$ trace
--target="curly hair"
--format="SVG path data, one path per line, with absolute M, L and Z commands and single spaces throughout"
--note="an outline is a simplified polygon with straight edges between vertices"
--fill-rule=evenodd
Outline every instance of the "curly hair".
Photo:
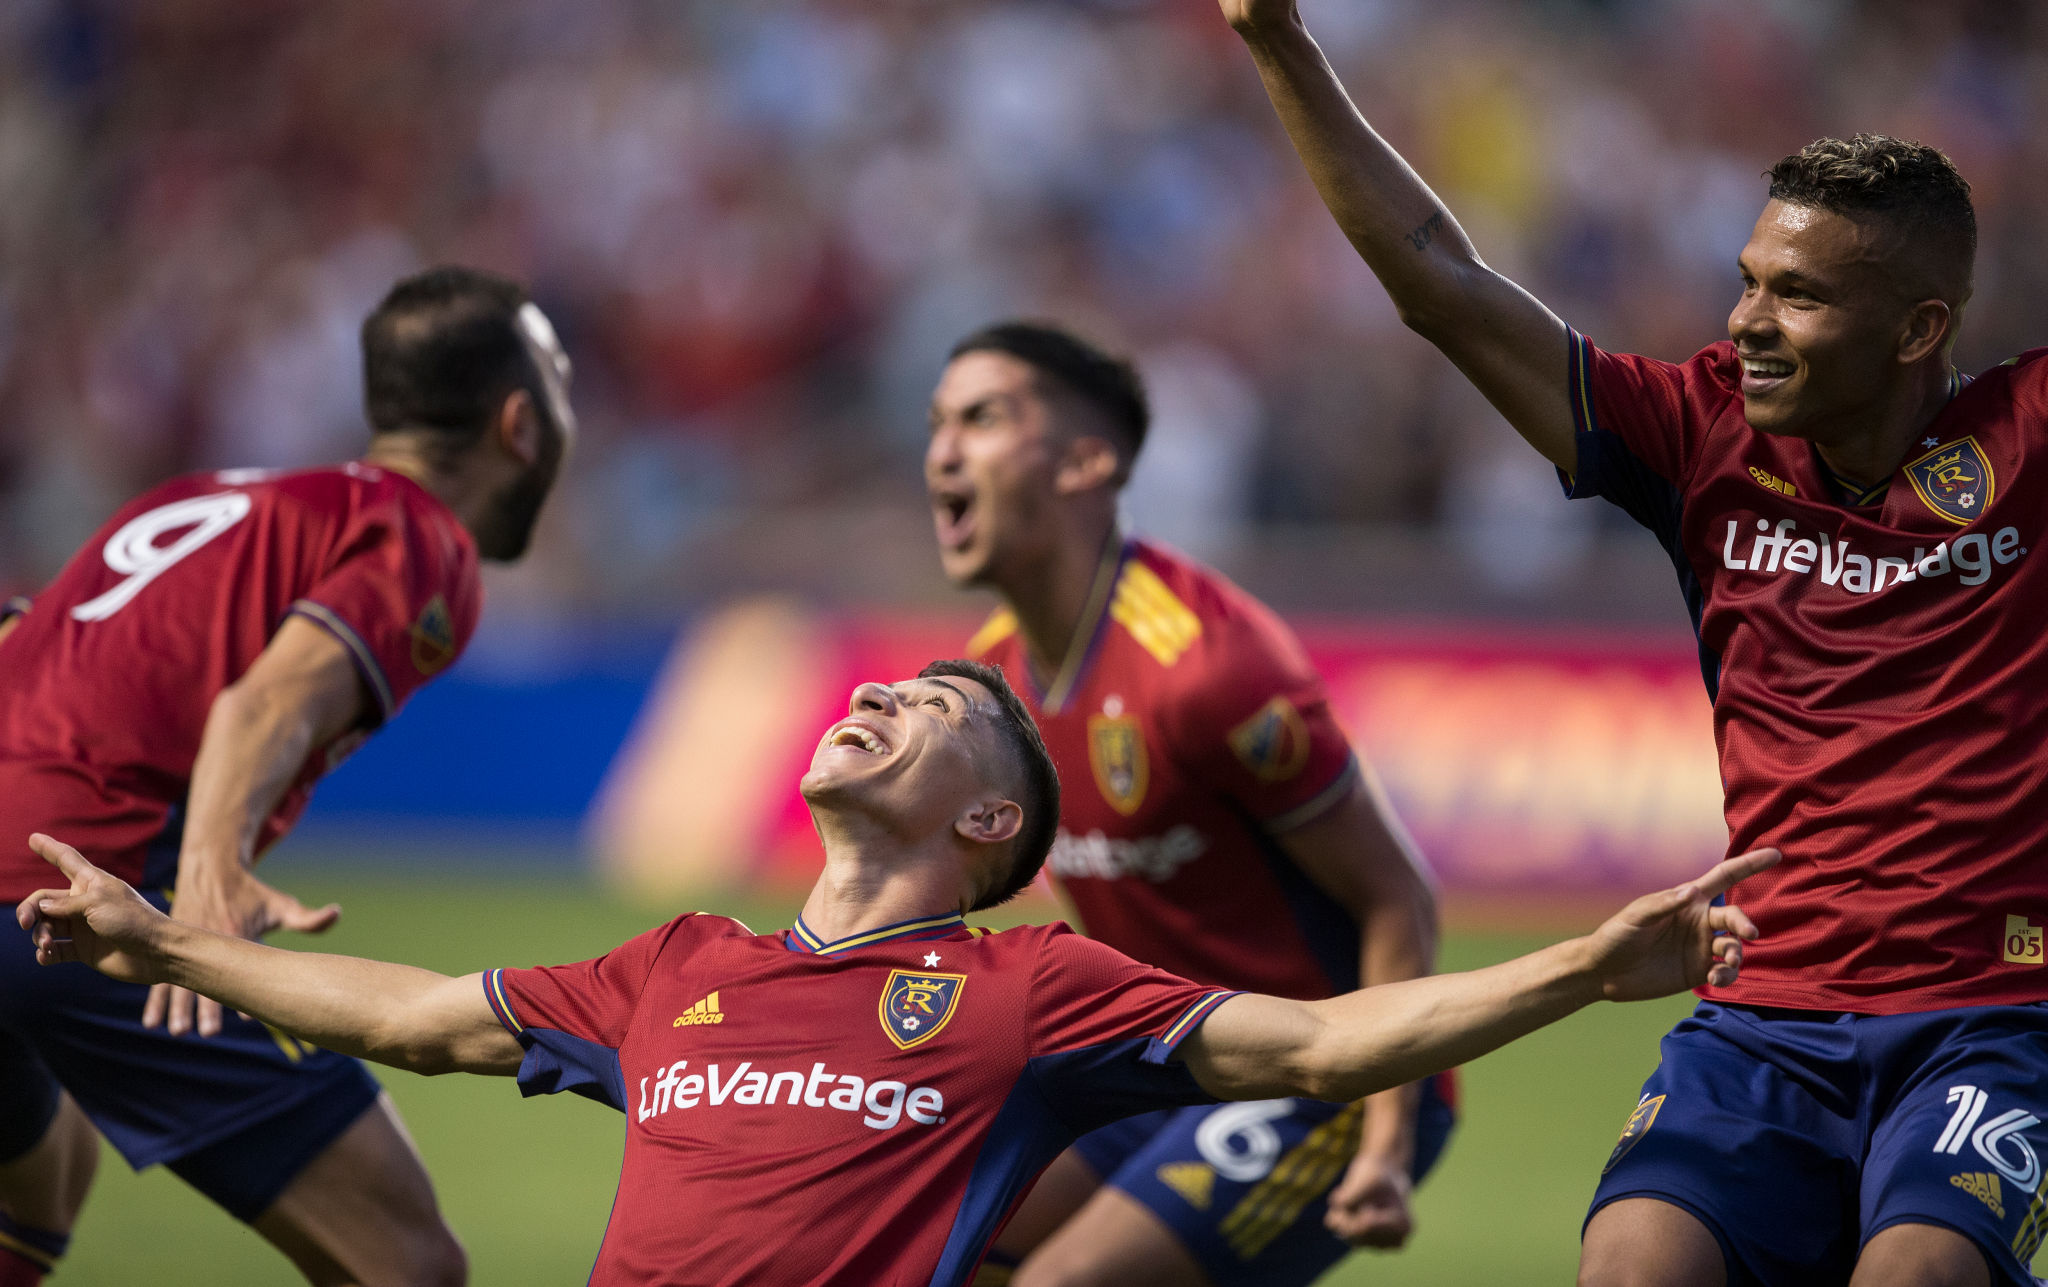
M 1781 159 L 1767 171 L 1770 198 L 1850 216 L 1872 216 L 1895 223 L 1916 244 L 1950 259 L 1967 283 L 1977 243 L 1977 225 L 1969 185 L 1946 155 L 1934 147 L 1879 134 L 1859 133 L 1848 139 L 1822 138 Z

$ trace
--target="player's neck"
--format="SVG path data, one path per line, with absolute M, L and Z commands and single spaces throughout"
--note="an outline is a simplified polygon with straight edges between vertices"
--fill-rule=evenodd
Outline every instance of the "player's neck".
M 1813 439 L 1816 450 L 1829 469 L 1842 478 L 1870 487 L 1890 477 L 1906 459 L 1953 394 L 1950 366 L 1945 362 L 1929 362 L 1914 372 L 1909 397 L 1902 397 L 1876 416 L 1861 415 L 1839 435 Z
M 1001 595 L 1016 617 L 1030 660 L 1044 676 L 1059 672 L 1072 649 L 1087 647 L 1087 640 L 1079 638 L 1090 614 L 1097 613 L 1105 562 L 1113 559 L 1124 538 L 1113 511 L 1102 522 L 1078 525 L 1056 543 L 1051 556 L 1034 562 L 1004 584 Z
M 962 909 L 958 856 L 950 851 L 925 855 L 905 851 L 900 842 L 875 830 L 854 827 L 834 828 L 820 818 L 820 834 L 826 843 L 826 863 L 800 914 L 808 930 L 830 943 L 877 928 L 910 920 L 956 914 Z
M 398 431 L 377 434 L 362 458 L 363 463 L 401 475 L 418 484 L 446 505 L 464 526 L 474 532 L 487 515 L 501 482 L 485 477 L 477 466 L 476 453 L 459 453 L 451 459 L 447 453 L 433 449 L 423 434 Z

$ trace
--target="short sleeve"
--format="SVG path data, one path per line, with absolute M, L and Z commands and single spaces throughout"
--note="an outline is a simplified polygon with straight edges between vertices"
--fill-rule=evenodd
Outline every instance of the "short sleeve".
M 489 970 L 482 979 L 487 1000 L 499 1020 L 527 1052 L 517 1077 L 523 1095 L 575 1092 L 625 1110 L 625 1091 L 617 1053 L 657 960 L 665 953 L 687 952 L 697 918 L 688 915 L 642 934 L 597 958 L 567 965 Z
M 0 603 L 0 624 L 13 617 L 28 615 L 31 607 L 31 600 L 25 596 L 13 596 Z
M 1724 342 L 1710 346 L 1682 364 L 1601 350 L 1574 329 L 1570 337 L 1569 395 L 1574 419 L 1578 470 L 1575 476 L 1559 473 L 1568 495 L 1574 498 L 1597 496 L 1609 499 L 1644 522 L 1644 501 L 1674 490 L 1682 494 L 1696 469 L 1709 430 L 1739 396 L 1739 365 L 1732 345 Z
M 346 646 L 376 701 L 376 724 L 389 719 L 421 685 L 447 667 L 465 648 L 474 629 L 478 607 L 473 555 L 442 525 L 397 500 L 368 506 L 351 516 L 320 579 L 289 608 L 329 630 Z
M 1219 1004 L 1237 993 L 1199 984 L 1135 961 L 1112 948 L 1057 926 L 1051 930 L 1035 967 L 1030 1004 L 1031 1074 L 1067 1124 L 1078 1133 L 1118 1118 L 1163 1107 L 1214 1102 L 1172 1054 Z
M 1359 777 L 1353 750 L 1331 707 L 1324 683 L 1290 629 L 1260 606 L 1249 604 L 1245 614 L 1225 622 L 1211 647 L 1218 650 L 1196 675 L 1194 686 L 1180 693 L 1171 710 L 1174 755 L 1198 784 L 1230 800 L 1275 835 L 1311 822 L 1348 793 Z

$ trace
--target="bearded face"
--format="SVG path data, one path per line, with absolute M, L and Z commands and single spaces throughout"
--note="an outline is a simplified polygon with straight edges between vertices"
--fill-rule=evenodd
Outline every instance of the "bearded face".
M 515 562 L 525 555 L 543 507 L 558 474 L 565 453 L 566 437 L 548 414 L 542 412 L 543 432 L 539 454 L 529 467 L 492 497 L 487 513 L 473 533 L 480 557 L 490 561 Z

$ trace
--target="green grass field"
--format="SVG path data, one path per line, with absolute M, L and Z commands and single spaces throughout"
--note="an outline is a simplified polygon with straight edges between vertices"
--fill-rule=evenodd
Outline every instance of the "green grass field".
M 1654 1061 L 1658 1035 L 1689 1008 L 1679 999 L 1660 1003 L 1596 1007 L 1467 1068 L 1464 1123 L 1419 1200 L 1419 1232 L 1409 1249 L 1394 1256 L 1359 1253 L 1326 1282 L 1344 1284 L 1570 1283 L 1579 1223 L 1598 1170 Z M 570 1095 L 522 1102 L 510 1081 L 458 1077 L 427 1079 L 391 1072 L 385 1078 L 436 1179 L 447 1216 L 469 1248 L 478 1287 L 579 1284 L 588 1273 L 612 1199 L 625 1126 L 620 1115 Z M 347 913 L 322 948 L 405 961 L 457 974 L 490 966 L 574 960 L 595 954 L 668 915 L 661 909 L 622 903 L 576 882 L 348 874 L 295 860 L 273 877 L 310 903 L 338 899 Z M 298 1282 L 280 1255 L 159 1169 L 136 1176 L 109 1151 L 58 1284 L 193 1287 Z M 1536 936 L 1462 933 L 1448 939 L 1444 966 L 1464 969 L 1505 958 L 1545 942 Z M 786 924 L 793 907 L 757 902 L 724 906 L 758 929 Z

